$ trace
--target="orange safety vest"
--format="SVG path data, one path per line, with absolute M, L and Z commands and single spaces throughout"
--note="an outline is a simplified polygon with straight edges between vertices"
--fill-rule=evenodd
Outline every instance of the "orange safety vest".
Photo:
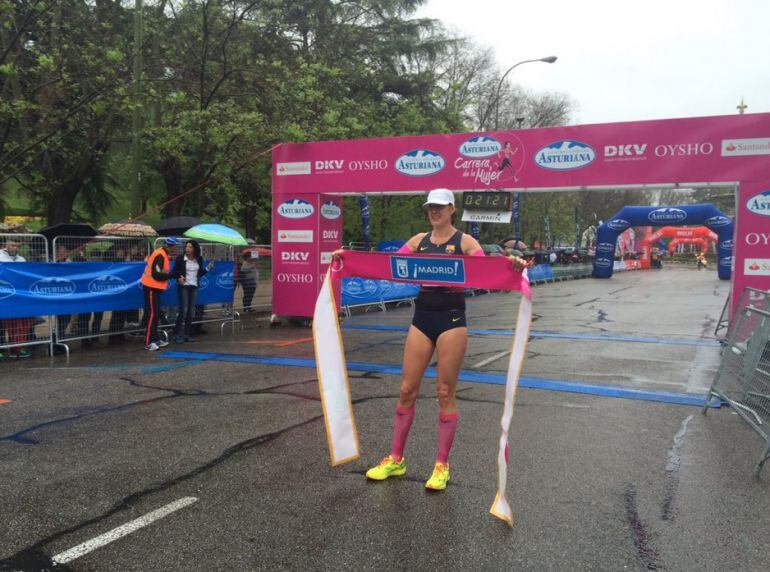
M 152 277 L 152 262 L 159 253 L 163 258 L 163 272 L 168 273 L 170 270 L 170 258 L 167 252 L 163 248 L 159 248 L 152 252 L 152 253 L 147 260 L 147 264 L 141 279 L 141 283 L 147 287 L 161 290 L 165 290 L 167 286 L 167 281 L 163 281 L 157 280 Z

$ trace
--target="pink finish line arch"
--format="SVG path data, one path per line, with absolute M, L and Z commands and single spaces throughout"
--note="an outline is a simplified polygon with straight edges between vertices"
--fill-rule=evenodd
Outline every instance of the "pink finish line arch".
M 454 190 L 510 189 L 519 191 L 570 190 L 632 187 L 737 185 L 737 199 L 734 244 L 733 301 L 744 286 L 770 290 L 770 114 L 736 115 L 491 132 L 286 144 L 273 147 L 273 208 L 274 312 L 285 315 L 309 316 L 332 250 L 341 244 L 341 203 L 335 195 L 367 193 L 417 193 L 441 186 Z

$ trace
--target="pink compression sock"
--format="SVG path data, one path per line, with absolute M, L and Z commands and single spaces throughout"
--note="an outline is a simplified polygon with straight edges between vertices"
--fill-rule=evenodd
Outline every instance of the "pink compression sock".
M 450 413 L 439 413 L 438 453 L 435 461 L 447 465 L 450 450 L 453 442 L 457 426 L 458 416 L 458 412 Z
M 411 408 L 407 409 L 397 406 L 394 421 L 394 429 L 391 456 L 396 462 L 402 459 L 406 440 L 415 415 L 416 408 L 414 404 Z

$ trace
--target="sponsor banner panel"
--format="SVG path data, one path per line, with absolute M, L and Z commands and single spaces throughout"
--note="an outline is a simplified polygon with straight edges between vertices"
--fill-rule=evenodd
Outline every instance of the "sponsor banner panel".
M 144 305 L 143 291 L 140 280 L 145 267 L 145 262 L 98 263 L 94 262 L 52 263 L 0 263 L 0 318 L 10 318 L 140 309 Z M 232 303 L 234 288 L 233 262 L 219 262 L 201 280 L 198 295 L 198 303 L 203 305 L 213 303 Z M 178 305 L 177 288 L 172 284 L 162 296 L 161 303 L 164 308 Z
M 294 193 L 355 193 L 401 191 L 422 191 L 438 187 L 460 190 L 472 190 L 600 185 L 674 183 L 757 180 L 766 175 L 766 158 L 770 151 L 770 114 L 745 114 L 732 116 L 676 119 L 467 134 L 438 135 L 277 145 L 273 151 L 274 178 L 273 191 L 283 199 Z
M 419 284 L 403 283 L 352 277 L 342 279 L 341 299 L 343 306 L 365 304 L 373 304 L 395 300 L 399 300 L 416 297 L 420 288 Z
M 762 290 L 770 290 L 770 223 L 770 180 L 740 184 L 736 218 L 734 244 L 735 260 L 733 293 L 733 310 L 743 288 L 750 287 Z
M 342 201 L 340 197 L 329 195 L 320 195 L 320 215 L 318 219 L 318 230 L 320 242 L 320 252 L 318 261 L 317 272 L 321 285 L 331 262 L 331 253 L 342 246 L 342 225 L 343 221 L 342 210 Z M 335 299 L 339 306 L 341 281 L 332 281 L 331 285 Z
M 319 217 L 323 207 L 321 197 L 315 194 L 293 194 L 273 200 L 273 233 L 272 278 L 273 312 L 280 315 L 301 316 L 312 316 L 316 297 L 320 286 L 319 275 Z M 290 179 L 303 177 L 286 177 Z

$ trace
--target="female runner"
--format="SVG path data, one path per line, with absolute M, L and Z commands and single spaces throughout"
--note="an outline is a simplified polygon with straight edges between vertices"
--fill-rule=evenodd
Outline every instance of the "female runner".
M 435 351 L 438 355 L 437 374 L 437 392 L 439 407 L 438 451 L 432 475 L 426 483 L 426 488 L 433 490 L 444 490 L 450 477 L 448 460 L 458 421 L 458 415 L 455 394 L 458 375 L 467 345 L 464 288 L 422 286 L 417 297 L 414 317 L 405 343 L 399 401 L 396 408 L 391 452 L 376 466 L 366 472 L 367 479 L 383 480 L 389 477 L 405 475 L 406 462 L 403 456 L 404 447 L 415 413 L 415 407 L 423 375 Z M 456 212 L 453 193 L 445 188 L 430 191 L 425 205 L 432 228 L 430 232 L 418 234 L 409 239 L 399 252 L 452 255 L 484 255 L 481 246 L 473 237 L 458 230 L 453 225 L 453 216 Z M 527 264 L 520 258 L 512 257 L 516 269 L 524 268 Z

